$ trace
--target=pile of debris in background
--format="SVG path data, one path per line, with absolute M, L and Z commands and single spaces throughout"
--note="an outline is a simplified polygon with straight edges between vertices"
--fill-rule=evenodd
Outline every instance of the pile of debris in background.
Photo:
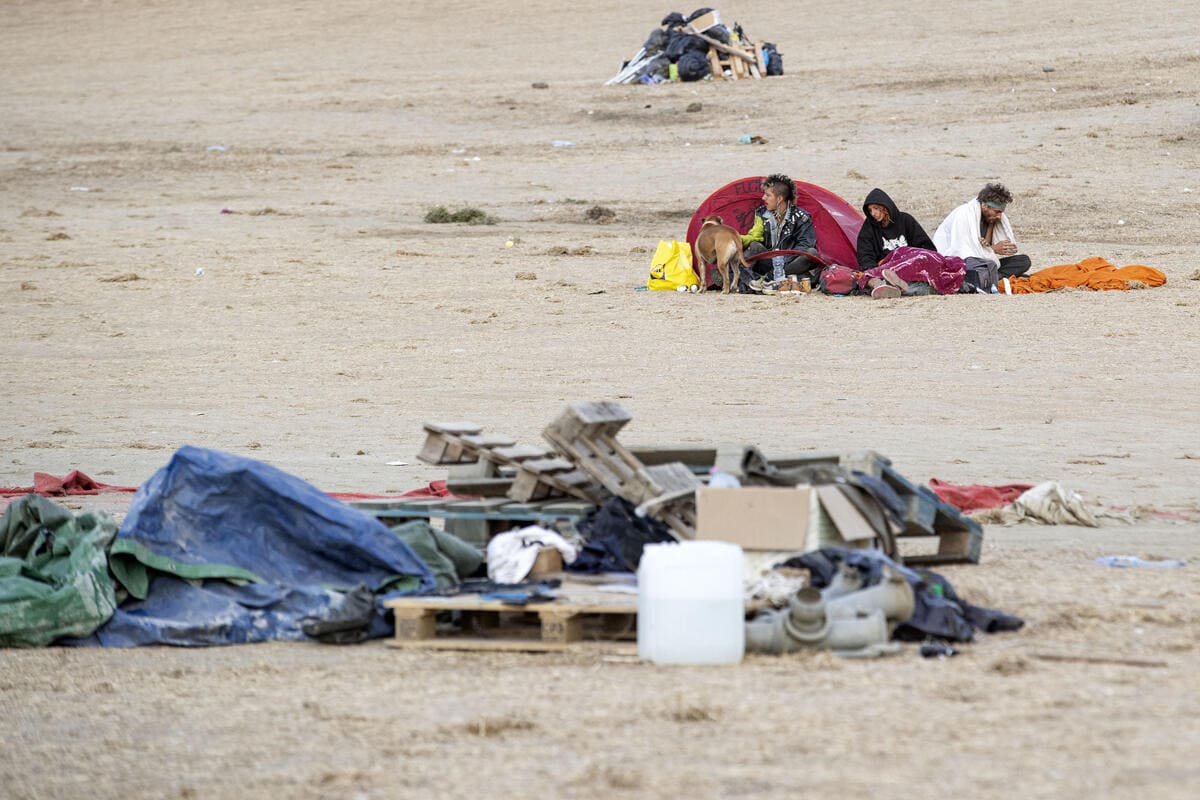
M 650 34 L 641 48 L 606 85 L 638 83 L 649 84 L 673 81 L 697 81 L 710 77 L 731 80 L 783 75 L 782 59 L 774 43 L 759 43 L 749 38 L 737 22 L 732 29 L 722 24 L 719 11 L 706 7 L 698 9 L 686 17 L 676 11 L 668 14 Z

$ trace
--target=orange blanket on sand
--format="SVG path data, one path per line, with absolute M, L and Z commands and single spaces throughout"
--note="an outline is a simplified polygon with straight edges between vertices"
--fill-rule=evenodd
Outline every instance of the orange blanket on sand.
M 1091 257 L 1077 263 L 1049 267 L 1033 273 L 1027 277 L 1010 279 L 1013 294 L 1036 293 L 1065 288 L 1087 288 L 1095 290 L 1128 290 L 1131 282 L 1139 282 L 1148 287 L 1162 286 L 1166 281 L 1166 275 L 1157 269 L 1142 265 L 1131 265 L 1118 268 L 1101 257 Z

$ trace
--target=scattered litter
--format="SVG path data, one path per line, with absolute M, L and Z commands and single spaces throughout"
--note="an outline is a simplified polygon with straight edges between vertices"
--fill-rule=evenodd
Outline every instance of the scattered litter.
M 689 104 L 686 108 L 686 112 L 693 113 L 702 111 L 703 107 L 702 103 L 698 102 L 694 102 Z
M 206 148 L 207 151 L 212 152 L 225 152 L 227 148 L 221 145 L 211 145 Z
M 1179 559 L 1150 560 L 1130 555 L 1110 555 L 1097 558 L 1096 563 L 1101 566 L 1120 568 L 1144 567 L 1161 569 L 1182 567 L 1186 565 L 1186 561 Z
M 1029 521 L 1047 524 L 1073 524 L 1091 527 L 1099 527 L 1098 517 L 1114 518 L 1127 522 L 1132 521 L 1128 514 L 1115 512 L 1085 501 L 1081 495 L 1054 481 L 1045 481 L 1024 492 L 1009 505 L 978 512 L 972 515 L 978 521 L 1010 525 L 1020 522 Z
M 530 86 L 534 89 L 549 89 L 549 84 L 545 82 L 539 82 L 533 82 Z
M 451 154 L 460 155 L 467 153 L 465 148 L 457 148 L 451 150 Z
M 511 248 L 514 247 L 515 242 L 511 239 L 508 240 L 507 239 L 504 246 L 507 248 Z
M 145 279 L 136 273 L 125 273 L 114 276 L 96 279 L 100 282 L 115 283 L 129 282 L 143 280 Z
M 553 140 L 551 143 L 552 146 L 557 148 L 564 147 L 574 147 L 575 143 L 571 141 L 565 140 Z
M 1119 219 L 1117 222 L 1118 227 L 1119 226 L 1124 226 L 1127 222 L 1123 219 Z
M 769 140 L 764 137 L 755 135 L 745 134 L 738 138 L 738 142 L 741 144 L 766 144 Z
M 1189 277 L 1190 280 L 1196 280 L 1200 281 L 1200 269 L 1198 269 L 1193 271 Z
M 598 290 L 587 292 L 588 295 L 594 295 L 605 294 L 606 290 L 601 289 L 599 290 Z
M 921 656 L 925 658 L 932 658 L 936 657 L 942 659 L 955 656 L 959 652 L 954 647 L 944 642 L 929 642 L 922 645 L 919 651 Z
M 536 525 L 530 525 L 519 530 L 511 531 L 494 536 L 487 544 L 487 563 L 488 577 L 498 583 L 513 584 L 525 580 L 543 548 L 553 548 L 561 554 L 563 562 L 568 564 L 574 561 L 577 555 L 577 549 L 556 532 Z
M 195 274 L 197 276 L 204 276 L 205 272 L 203 268 L 197 268 Z
M 537 280 L 537 276 L 536 273 L 527 271 L 517 272 L 514 276 L 516 280 Z
M 1041 68 L 1044 73 L 1050 73 L 1055 71 L 1055 67 L 1050 65 L 1046 65 Z
M 386 462 L 386 466 L 404 466 L 408 465 L 408 462 L 400 460 L 395 460 L 397 461 L 392 461 Z
M 1190 193 L 1192 189 L 1184 187 L 1182 190 L 1183 193 Z
M 80 186 L 70 187 L 70 191 L 79 192 L 91 192 L 93 188 Z
M 1154 660 L 1083 655 L 1048 653 L 1033 653 L 1031 657 L 1041 660 L 1057 662 L 1096 664 L 1126 666 L 1156 668 L 1165 668 L 1169 666 L 1167 662 L 1160 660 Z

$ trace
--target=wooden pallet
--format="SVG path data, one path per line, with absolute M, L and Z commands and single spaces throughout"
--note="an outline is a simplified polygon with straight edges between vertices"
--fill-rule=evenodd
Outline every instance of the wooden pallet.
M 431 422 L 425 424 L 426 440 L 418 456 L 420 460 L 437 465 L 457 466 L 481 463 L 484 467 L 475 473 L 467 483 L 473 483 L 487 495 L 504 494 L 516 501 L 538 500 L 556 496 L 572 497 L 590 502 L 601 502 L 606 495 L 583 474 L 569 475 L 566 470 L 521 470 L 522 465 L 528 462 L 543 464 L 552 461 L 554 453 L 541 446 L 517 444 L 513 438 L 503 435 L 481 433 L 481 426 L 467 422 L 451 423 Z M 465 491 L 462 480 L 458 480 L 452 490 Z M 499 473 L 503 469 L 514 475 L 510 481 Z
M 632 419 L 628 412 L 616 402 L 583 402 L 572 404 L 543 431 L 545 438 L 577 467 L 610 492 L 637 506 L 642 506 L 663 522 L 678 536 L 689 539 L 694 537 L 695 520 L 694 499 L 688 499 L 702 484 L 689 467 L 680 463 L 669 463 L 647 468 L 616 439 L 616 434 Z M 654 502 L 667 496 L 671 497 L 671 502 Z
M 545 652 L 567 650 L 593 641 L 626 642 L 636 638 L 637 595 L 599 591 L 596 586 L 567 580 L 555 592 L 558 599 L 519 605 L 484 599 L 478 594 L 470 594 L 447 597 L 429 596 L 396 598 L 383 603 L 395 615 L 395 638 L 388 643 L 394 647 L 408 648 Z M 436 614 L 447 611 L 461 611 L 461 632 L 438 632 Z M 625 644 L 617 649 L 623 652 L 636 653 L 636 644 Z
M 448 597 L 430 596 L 394 598 L 383 603 L 395 616 L 395 637 L 387 644 L 401 648 L 545 652 L 560 651 L 604 644 L 606 650 L 636 655 L 637 594 L 601 591 L 598 586 L 617 580 L 606 576 L 562 576 L 564 583 L 555 591 L 556 600 L 517 605 L 483 599 L 476 593 Z M 457 610 L 462 616 L 459 631 L 438 630 L 436 614 Z M 747 614 L 766 608 L 767 601 L 755 600 L 746 604 Z

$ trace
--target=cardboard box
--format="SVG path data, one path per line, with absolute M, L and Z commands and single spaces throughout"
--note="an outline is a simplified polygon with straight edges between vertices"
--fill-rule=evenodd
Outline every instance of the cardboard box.
M 721 24 L 719 11 L 715 9 L 693 20 L 690 24 L 697 32 L 703 32 L 711 28 Z
M 697 493 L 697 516 L 696 539 L 733 542 L 746 550 L 807 552 L 827 546 L 871 546 L 876 535 L 867 521 L 835 486 L 749 487 L 726 489 L 703 487 Z
M 812 520 L 820 516 L 819 500 L 816 492 L 809 486 L 790 487 L 701 488 L 697 493 L 697 518 L 696 539 L 725 541 L 737 544 L 748 550 L 783 550 L 804 551 L 807 547 Z

